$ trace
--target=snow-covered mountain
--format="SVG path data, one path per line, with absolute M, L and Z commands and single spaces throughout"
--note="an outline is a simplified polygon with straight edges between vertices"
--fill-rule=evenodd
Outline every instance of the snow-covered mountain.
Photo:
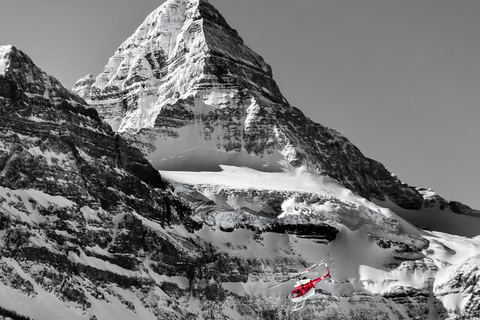
M 152 13 L 130 38 L 123 43 L 98 77 L 88 76 L 78 81 L 72 93 L 32 63 L 29 57 L 12 46 L 0 47 L 0 316 L 13 313 L 33 319 L 391 319 L 472 319 L 479 316 L 480 303 L 478 286 L 480 247 L 478 212 L 456 202 L 447 201 L 430 190 L 406 185 L 379 163 L 366 157 L 340 133 L 311 121 L 281 95 L 268 64 L 248 47 L 211 4 L 202 0 L 169 0 Z M 328 259 L 332 278 L 317 285 L 319 290 L 300 312 L 292 312 L 288 296 L 294 283 L 276 285 L 322 259 Z M 314 278 L 325 271 L 320 267 L 305 275 Z
M 172 0 L 166 2 L 148 16 L 132 36 L 119 47 L 101 74 L 96 77 L 90 75 L 76 82 L 74 90 L 96 108 L 105 120 L 142 150 L 154 167 L 160 170 L 219 170 L 219 164 L 245 166 L 262 171 L 274 172 L 300 168 L 332 177 L 348 188 L 368 199 L 390 200 L 405 209 L 421 209 L 426 199 L 416 188 L 404 184 L 380 163 L 366 157 L 347 139 L 334 130 L 311 121 L 298 109 L 290 105 L 282 95 L 272 76 L 271 68 L 260 56 L 247 47 L 235 30 L 231 29 L 217 10 L 206 1 Z M 437 196 L 437 207 L 449 208 L 451 203 Z M 461 213 L 469 208 L 461 208 Z

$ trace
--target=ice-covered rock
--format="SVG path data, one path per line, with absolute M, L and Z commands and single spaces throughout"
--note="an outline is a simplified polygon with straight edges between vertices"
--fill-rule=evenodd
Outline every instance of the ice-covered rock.
M 185 233 L 200 227 L 199 223 L 191 220 L 189 208 L 169 192 L 158 171 L 154 169 L 137 149 L 131 147 L 105 123 L 101 121 L 96 111 L 87 107 L 84 101 L 64 88 L 59 82 L 36 67 L 28 56 L 14 47 L 0 47 L 2 64 L 6 67 L 0 75 L 0 305 L 2 315 L 17 314 L 37 319 L 65 318 L 74 319 L 87 319 L 94 315 L 103 318 L 93 310 L 113 301 L 122 311 L 135 309 L 134 303 L 121 295 L 122 288 L 149 286 L 145 294 L 158 295 L 161 287 L 169 278 L 154 280 L 175 264 L 185 262 L 184 258 L 197 256 L 198 252 L 191 247 L 174 243 L 183 239 L 172 227 L 181 225 Z M 141 304 L 136 307 L 137 312 L 145 309 Z

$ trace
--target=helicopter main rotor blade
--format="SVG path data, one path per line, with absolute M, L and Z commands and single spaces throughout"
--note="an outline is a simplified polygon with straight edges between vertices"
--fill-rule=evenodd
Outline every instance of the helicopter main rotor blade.
M 308 268 L 304 271 L 298 274 L 297 276 L 298 276 L 311 271 L 318 267 L 319 266 L 325 264 L 327 260 L 328 261 L 333 260 L 333 257 L 331 257 L 327 259 L 323 259 L 317 263 Z
M 327 259 L 322 259 L 322 260 L 315 264 L 311 266 L 305 270 L 281 282 L 263 289 L 259 291 L 264 291 L 266 290 L 275 288 L 284 284 L 292 280 L 296 279 L 300 276 L 313 270 L 319 266 L 323 264 L 324 264 Z M 331 260 L 334 258 L 330 258 L 327 260 Z

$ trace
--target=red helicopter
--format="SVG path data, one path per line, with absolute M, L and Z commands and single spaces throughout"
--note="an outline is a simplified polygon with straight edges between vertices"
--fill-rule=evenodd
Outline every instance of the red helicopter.
M 266 289 L 271 289 L 299 277 L 301 275 L 311 271 L 321 265 L 325 264 L 326 270 L 327 271 L 324 275 L 314 279 L 309 279 L 305 278 L 297 280 L 297 281 L 289 297 L 294 304 L 291 310 L 296 311 L 301 310 L 305 306 L 305 302 L 309 299 L 314 296 L 315 292 L 315 285 L 320 282 L 326 279 L 331 277 L 329 269 L 327 264 L 324 259 L 294 277 L 286 280 L 280 283 Z

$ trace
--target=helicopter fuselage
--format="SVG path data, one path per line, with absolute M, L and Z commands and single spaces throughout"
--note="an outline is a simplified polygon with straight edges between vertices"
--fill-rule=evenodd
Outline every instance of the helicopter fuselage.
M 304 279 L 297 281 L 291 293 L 290 298 L 294 303 L 300 302 L 308 299 L 312 297 L 315 293 L 315 285 L 325 279 L 330 277 L 330 273 L 327 265 L 327 273 L 320 277 L 315 279 Z
M 291 298 L 292 302 L 299 302 L 303 300 L 305 300 L 311 297 L 315 294 L 315 285 L 313 280 L 309 279 L 302 279 L 304 280 L 297 281 L 293 290 L 292 290 L 290 298 Z

